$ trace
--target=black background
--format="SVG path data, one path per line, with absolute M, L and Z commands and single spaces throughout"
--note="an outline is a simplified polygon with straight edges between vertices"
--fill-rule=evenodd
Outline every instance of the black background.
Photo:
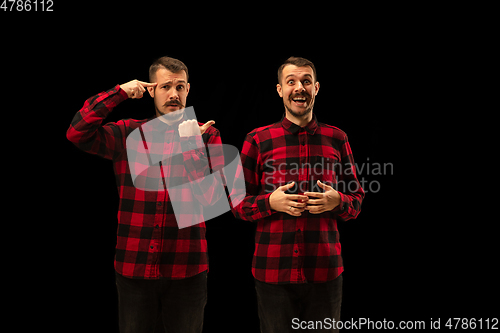
M 16 273 L 22 276 L 17 308 L 26 318 L 22 325 L 34 325 L 64 332 L 117 331 L 117 301 L 113 264 L 116 236 L 118 199 L 111 162 L 79 151 L 64 136 L 70 122 L 88 97 L 134 79 L 148 81 L 148 67 L 154 59 L 166 55 L 182 60 L 189 68 L 191 89 L 186 104 L 193 106 L 200 121 L 215 120 L 224 143 L 241 148 L 246 132 L 280 120 L 285 109 L 276 91 L 276 70 L 291 55 L 308 58 L 315 64 L 321 86 L 314 109 L 319 121 L 342 128 L 348 135 L 356 163 L 392 163 L 393 174 L 377 175 L 362 173 L 358 176 L 381 185 L 378 193 L 367 193 L 358 218 L 339 225 L 345 269 L 342 319 L 426 320 L 451 317 L 482 318 L 498 316 L 498 251 L 493 242 L 497 233 L 491 221 L 479 215 L 490 206 L 477 188 L 466 188 L 471 181 L 481 182 L 482 177 L 474 168 L 482 159 L 470 148 L 474 130 L 460 130 L 456 141 L 449 139 L 461 111 L 474 112 L 461 87 L 470 71 L 464 38 L 470 44 L 467 20 L 446 21 L 448 11 L 410 15 L 408 10 L 398 8 L 398 16 L 381 8 L 338 8 L 327 12 L 317 7 L 272 13 L 260 7 L 232 9 L 213 7 L 198 12 L 188 6 L 151 5 L 122 2 L 104 8 L 96 2 L 73 4 L 55 1 L 53 13 L 1 13 L 4 34 L 3 71 L 15 74 L 4 80 L 4 91 L 12 95 L 13 109 L 3 120 L 19 129 L 15 142 L 29 138 L 30 159 L 23 150 L 17 172 L 28 183 L 36 183 L 11 197 L 24 222 L 22 236 L 27 250 L 13 260 Z M 258 318 L 251 266 L 255 226 L 228 213 L 206 223 L 210 260 L 209 287 L 204 332 L 238 332 L 242 327 L 258 333 Z M 153 101 L 147 94 L 142 100 L 126 100 L 108 118 L 109 122 L 125 118 L 144 119 L 154 114 Z M 23 199 L 32 204 L 16 206 Z

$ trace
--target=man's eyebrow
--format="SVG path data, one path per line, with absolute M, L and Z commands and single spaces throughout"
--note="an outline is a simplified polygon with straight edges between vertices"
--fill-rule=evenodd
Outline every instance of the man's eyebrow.
M 160 85 L 171 84 L 173 83 L 173 80 L 168 80 L 170 81 L 166 81 L 160 84 Z M 178 80 L 177 83 L 182 83 L 186 84 L 186 81 L 182 80 Z
M 303 75 L 305 76 L 303 77 L 307 76 L 311 78 L 312 78 L 312 75 L 311 75 L 307 73 Z M 295 74 L 290 74 L 286 76 L 285 79 L 286 79 L 291 76 L 295 76 Z

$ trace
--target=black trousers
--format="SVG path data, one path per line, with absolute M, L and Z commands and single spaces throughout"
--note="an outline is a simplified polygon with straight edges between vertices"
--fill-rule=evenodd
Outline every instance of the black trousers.
M 130 279 L 116 273 L 116 283 L 118 292 L 119 326 L 121 333 L 149 333 L 154 331 L 158 317 L 162 315 L 165 332 L 170 333 L 182 332 L 187 333 L 201 333 L 203 326 L 204 310 L 207 300 L 207 271 L 195 276 L 179 280 L 168 280 L 164 279 L 150 280 Z
M 342 285 L 343 277 L 341 275 L 334 280 L 324 283 L 284 284 L 280 285 L 270 284 L 255 280 L 255 285 L 257 293 L 258 307 L 258 311 L 260 322 L 260 328 L 262 333 L 312 332 L 339 332 L 332 326 L 333 320 L 340 321 L 340 314 L 342 298 Z M 307 329 L 308 325 L 316 325 L 316 329 Z M 324 327 L 331 327 L 329 330 Z

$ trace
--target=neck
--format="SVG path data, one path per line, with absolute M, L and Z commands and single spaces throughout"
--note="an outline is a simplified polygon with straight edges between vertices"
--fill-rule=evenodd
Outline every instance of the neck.
M 313 116 L 312 110 L 304 115 L 302 116 L 298 116 L 292 115 L 287 109 L 286 111 L 286 115 L 285 115 L 288 120 L 297 125 L 300 127 L 304 127 L 305 126 L 312 120 Z
M 180 121 L 183 117 L 184 115 L 184 109 L 183 109 L 165 114 L 161 114 L 157 109 L 156 112 L 157 118 L 161 121 L 169 125 L 175 124 L 175 123 Z

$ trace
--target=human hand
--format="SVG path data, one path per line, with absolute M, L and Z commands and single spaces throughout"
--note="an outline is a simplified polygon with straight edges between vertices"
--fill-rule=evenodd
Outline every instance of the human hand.
M 287 213 L 293 216 L 301 216 L 301 214 L 304 210 L 307 204 L 308 197 L 304 195 L 287 194 L 283 193 L 294 186 L 294 182 L 281 186 L 272 193 L 269 198 L 269 203 L 272 209 L 276 211 Z M 302 200 L 302 202 L 295 201 L 297 200 Z
M 157 85 L 157 83 L 149 83 L 136 80 L 131 81 L 124 84 L 120 85 L 120 88 L 125 91 L 129 98 L 138 99 L 142 98 L 143 94 L 146 90 L 145 88 L 149 87 L 153 87 Z
M 207 129 L 214 124 L 215 124 L 215 121 L 211 120 L 201 126 L 199 126 L 197 121 L 194 119 L 190 120 L 183 121 L 181 124 L 180 123 L 178 128 L 180 137 L 184 137 L 204 134 Z
M 317 184 L 326 191 L 324 193 L 316 192 L 305 192 L 304 195 L 306 195 L 310 198 L 307 203 L 308 205 L 304 208 L 313 214 L 319 214 L 328 211 L 332 210 L 340 204 L 341 200 L 339 192 L 334 189 L 331 186 L 321 183 L 318 179 Z M 316 199 L 310 199 L 313 198 L 318 198 Z

